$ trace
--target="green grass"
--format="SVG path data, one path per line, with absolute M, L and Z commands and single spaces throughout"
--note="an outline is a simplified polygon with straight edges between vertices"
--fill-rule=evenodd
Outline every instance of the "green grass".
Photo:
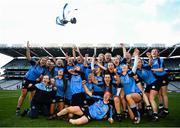
M 49 127 L 70 127 L 74 126 L 65 121 L 58 120 L 54 120 L 50 121 L 48 119 L 47 121 L 45 117 L 40 117 L 37 119 L 31 119 L 27 117 L 23 117 L 17 116 L 15 115 L 15 111 L 18 98 L 20 94 L 20 91 L 10 91 L 0 90 L 0 127 L 12 127 L 10 126 L 17 127 L 40 127 L 44 126 Z M 129 119 L 124 120 L 121 122 L 115 122 L 112 124 L 110 124 L 106 121 L 94 121 L 82 126 L 89 127 L 176 127 L 180 126 L 180 93 L 170 93 L 168 94 L 169 98 L 169 104 L 170 114 L 165 118 L 161 119 L 157 122 L 151 122 L 146 119 L 147 118 L 142 118 L 142 120 L 140 124 L 136 125 L 132 123 Z M 28 107 L 28 97 L 27 97 L 23 106 L 21 110 Z

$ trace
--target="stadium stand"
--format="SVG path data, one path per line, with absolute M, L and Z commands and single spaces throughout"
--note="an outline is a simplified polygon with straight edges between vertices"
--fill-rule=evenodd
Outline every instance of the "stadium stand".
M 167 69 L 172 71 L 176 71 L 180 70 L 180 59 L 178 58 L 170 58 L 172 59 L 167 59 L 163 60 L 165 61 L 165 67 L 169 68 Z
M 20 88 L 21 88 L 22 84 L 22 81 L 20 80 L 1 80 L 0 83 L 0 89 L 7 90 L 14 90 Z
M 171 92 L 180 92 L 180 85 L 178 81 L 171 81 L 168 85 L 168 91 Z

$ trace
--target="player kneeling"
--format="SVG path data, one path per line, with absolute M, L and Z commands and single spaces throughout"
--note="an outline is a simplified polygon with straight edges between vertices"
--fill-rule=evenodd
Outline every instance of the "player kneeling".
M 75 114 L 81 116 L 80 118 L 76 119 L 71 119 L 68 121 L 72 124 L 79 125 L 85 124 L 92 120 L 100 120 L 108 117 L 108 121 L 111 123 L 113 123 L 112 112 L 112 106 L 109 105 L 109 101 L 111 97 L 111 92 L 108 90 L 105 91 L 103 98 L 100 98 L 102 97 L 92 95 L 92 92 L 89 91 L 86 85 L 86 81 L 84 79 L 83 84 L 84 88 L 86 93 L 93 99 L 96 101 L 96 102 L 88 107 L 71 106 L 67 108 L 64 109 L 58 113 L 57 112 L 57 116 L 60 116 L 65 115 L 70 113 Z
M 35 85 L 36 91 L 34 96 L 31 102 L 30 109 L 25 109 L 23 113 L 22 112 L 21 116 L 25 116 L 26 114 L 31 118 L 37 118 L 40 114 L 45 116 L 49 116 L 49 110 L 50 104 L 52 100 L 52 96 L 53 98 L 56 92 L 50 84 L 49 85 L 50 80 L 48 75 L 44 75 L 46 76 L 43 76 L 43 78 L 42 82 Z

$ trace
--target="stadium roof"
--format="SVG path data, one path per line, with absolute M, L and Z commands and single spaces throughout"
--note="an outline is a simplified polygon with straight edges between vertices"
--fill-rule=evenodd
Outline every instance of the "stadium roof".
M 180 44 L 173 45 L 172 47 L 167 47 L 163 44 L 158 44 L 156 43 L 149 46 L 147 44 L 143 43 L 136 43 L 132 46 L 125 44 L 126 47 L 129 52 L 132 53 L 134 48 L 138 48 L 140 50 L 142 58 L 146 56 L 145 53 L 153 49 L 154 48 L 158 48 L 160 53 L 160 56 L 165 57 L 167 57 L 180 56 Z M 72 55 L 72 47 L 76 46 L 74 45 L 76 44 L 63 44 L 59 45 L 55 44 L 49 44 L 49 46 L 42 47 L 42 46 L 34 44 L 33 46 L 31 43 L 31 55 L 37 57 L 47 56 L 60 57 L 64 57 L 63 52 L 62 54 L 61 48 L 63 49 L 66 54 L 66 52 L 70 55 Z M 100 53 L 104 53 L 108 52 L 111 48 L 113 48 L 113 54 L 116 55 L 122 55 L 122 48 L 120 48 L 119 44 L 115 44 L 112 46 L 112 45 L 108 43 L 93 45 L 90 43 L 84 43 L 84 44 L 77 46 L 79 47 L 82 54 L 82 55 L 89 54 L 89 56 L 92 56 L 94 53 L 96 51 L 96 55 L 98 55 Z M 9 46 L 5 44 L 0 44 L 0 53 L 13 57 L 25 57 L 26 53 L 26 47 L 19 44 L 16 44 L 12 46 Z

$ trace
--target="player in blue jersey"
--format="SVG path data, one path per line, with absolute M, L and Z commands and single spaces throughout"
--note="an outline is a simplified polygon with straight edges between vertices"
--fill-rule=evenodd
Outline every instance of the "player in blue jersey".
M 48 59 L 44 57 L 39 59 L 40 60 L 36 62 L 36 61 L 31 58 L 30 51 L 30 47 L 29 42 L 27 42 L 26 55 L 27 58 L 31 65 L 30 69 L 28 71 L 25 76 L 22 84 L 21 95 L 18 100 L 18 102 L 16 110 L 16 115 L 19 115 L 20 111 L 20 109 L 23 103 L 28 91 L 32 92 L 31 93 L 30 97 L 30 101 L 34 95 L 35 91 L 34 86 L 37 82 L 40 82 L 40 76 L 41 78 L 44 73 L 45 75 L 45 68 L 46 70 L 45 65 L 47 60 Z
M 65 91 L 65 107 L 70 106 L 71 105 L 72 97 L 71 85 L 69 77 L 70 77 L 69 74 L 71 74 L 73 72 L 74 68 L 73 59 L 69 57 L 68 57 L 67 61 L 67 65 L 65 65 L 65 72 L 64 76 L 66 81 L 67 81 L 67 85 Z
M 50 78 L 54 78 L 54 69 L 55 65 L 53 61 L 49 59 L 48 59 L 46 63 L 46 69 L 45 74 L 49 76 Z
M 56 94 L 54 98 L 53 97 L 52 102 L 50 108 L 50 115 L 49 119 L 52 119 L 57 116 L 54 115 L 57 115 L 53 112 L 55 112 L 55 107 L 57 103 L 58 112 L 59 111 L 61 111 L 64 107 L 64 101 L 65 85 L 65 81 L 63 77 L 64 73 L 63 70 L 59 70 L 58 72 L 58 76 L 56 76 L 55 80 Z
M 94 96 L 94 92 L 95 84 L 94 85 L 95 81 L 96 81 L 93 73 L 90 73 L 88 77 L 88 79 L 86 85 L 90 92 L 91 91 L 93 94 Z M 94 99 L 93 101 L 89 96 L 89 95 L 86 94 L 85 103 L 85 105 L 89 105 L 88 106 L 93 104 L 94 103 Z
M 63 70 L 64 72 L 64 65 L 65 67 L 63 60 L 61 59 L 57 59 L 55 62 L 56 64 L 54 68 L 54 77 L 58 76 L 58 72 L 59 70 Z
M 103 97 L 104 93 L 104 91 L 102 87 L 104 83 L 103 80 L 104 82 L 103 77 L 103 70 L 97 65 L 95 65 L 96 62 L 94 57 L 93 56 L 91 63 L 91 69 L 95 77 L 94 90 L 93 95 L 95 95 Z M 98 61 L 98 63 L 102 62 L 103 60 L 101 57 L 102 60 Z
M 115 58 L 114 56 L 113 62 L 116 68 L 118 74 L 120 75 L 122 72 L 122 64 L 120 62 L 120 58 L 116 56 Z
M 48 75 L 44 75 L 46 76 L 43 76 L 43 78 L 42 82 L 35 85 L 35 89 L 36 91 L 34 97 L 33 97 L 30 105 L 30 109 L 25 109 L 23 113 L 20 115 L 25 116 L 26 113 L 30 118 L 37 118 L 40 114 L 45 116 L 49 116 L 50 104 L 52 100 L 52 98 L 55 94 L 56 93 L 54 88 L 52 87 L 54 86 L 50 86 L 49 81 L 50 83 L 50 79 Z
M 121 113 L 121 109 L 120 98 L 120 94 L 122 86 L 120 83 L 120 79 L 118 74 L 117 71 L 117 70 L 112 62 L 109 62 L 108 65 L 107 71 L 110 75 L 111 76 L 112 92 L 114 104 L 116 112 L 116 117 L 118 121 L 121 121 L 122 116 Z
M 86 81 L 87 79 L 88 81 L 88 77 L 91 72 L 92 72 L 91 69 L 90 62 L 89 64 L 88 58 L 89 54 L 85 54 L 85 56 L 83 64 L 83 71 L 85 74 Z
M 85 75 L 83 71 L 82 73 L 80 66 L 75 66 L 74 69 L 72 69 L 70 76 L 70 84 L 72 95 L 72 105 L 74 106 L 78 105 L 79 106 L 83 106 L 84 104 L 85 96 L 84 89 L 82 84 L 82 80 L 85 80 Z
M 122 84 L 126 99 L 128 104 L 128 109 L 130 106 L 129 112 L 130 116 L 133 120 L 135 124 L 139 123 L 140 121 L 140 114 L 138 110 L 137 109 L 138 106 L 136 105 L 141 101 L 142 97 L 142 93 L 136 84 L 136 82 L 134 78 L 132 77 L 135 75 L 137 67 L 138 53 L 136 52 L 134 52 L 135 58 L 134 64 L 132 70 L 130 70 L 127 64 L 122 66 L 122 72 L 120 76 L 121 84 Z M 133 116 L 132 114 L 133 112 Z
M 76 125 L 80 125 L 85 124 L 92 120 L 96 120 L 109 119 L 107 120 L 111 123 L 113 123 L 112 112 L 112 107 L 113 106 L 109 105 L 109 101 L 111 97 L 111 92 L 107 91 L 105 91 L 103 98 L 96 96 L 93 95 L 91 91 L 89 91 L 87 86 L 86 85 L 86 81 L 83 81 L 83 85 L 86 93 L 93 99 L 95 100 L 95 103 L 91 105 L 88 107 L 86 107 L 72 106 L 64 109 L 58 113 L 57 112 L 57 116 L 60 116 L 65 115 L 69 113 L 75 114 L 81 117 L 77 119 L 71 119 L 70 118 L 69 123 Z
M 80 52 L 79 48 L 77 47 L 78 48 L 73 48 L 72 51 L 74 59 L 74 62 L 75 66 L 79 66 L 82 72 L 83 71 L 84 73 L 84 58 Z M 77 52 L 79 56 L 76 57 L 76 52 Z
M 168 77 L 167 72 L 163 69 L 165 68 L 164 65 L 164 61 L 163 59 L 159 57 L 159 53 L 157 49 L 152 49 L 151 54 L 151 56 L 149 56 L 150 61 L 149 61 L 152 68 L 151 70 L 152 70 L 157 79 L 160 86 L 159 97 L 159 114 L 160 116 L 164 116 L 168 115 L 169 111 L 168 110 L 168 100 L 167 91 L 168 81 Z
M 153 110 L 153 114 L 152 119 L 153 121 L 157 121 L 158 120 L 158 116 L 157 112 L 158 112 L 157 108 L 157 104 L 156 103 L 155 98 L 158 94 L 158 92 L 160 88 L 158 84 L 157 80 L 154 75 L 152 71 L 151 70 L 151 66 L 147 64 L 143 64 L 141 59 L 139 57 L 138 62 L 138 67 L 136 72 L 138 75 L 143 81 L 146 85 L 145 91 L 148 95 L 149 100 Z
M 104 91 L 102 87 L 104 83 L 104 80 L 102 79 L 104 79 L 102 75 L 102 69 L 101 68 L 97 66 L 94 70 L 94 76 L 96 81 L 94 82 L 95 86 L 94 84 L 94 90 L 93 95 L 95 95 L 103 97 L 104 93 Z
M 144 91 L 144 85 L 143 87 L 144 84 L 142 80 L 142 78 L 141 80 L 137 74 L 134 74 L 133 77 L 135 80 L 138 87 L 141 91 L 142 92 L 143 100 L 141 103 L 140 105 L 139 103 L 139 110 L 141 115 L 142 115 L 146 112 L 149 118 L 150 117 L 151 119 L 152 115 L 152 109 L 148 98 L 145 92 Z M 136 47 L 134 50 L 134 54 L 133 54 L 135 57 L 135 60 L 137 56 L 136 57 L 135 54 L 138 55 L 139 57 L 139 52 L 140 52 Z M 145 106 L 146 104 L 146 108 Z M 144 110 L 145 108 L 145 112 Z M 134 63 L 135 65 L 135 62 Z M 133 66 L 134 68 L 134 65 Z M 135 73 L 135 70 L 134 71 Z
M 116 111 L 116 114 L 117 120 L 121 121 L 122 116 L 121 115 L 120 104 L 121 106 L 120 101 L 120 92 L 121 88 L 119 76 L 116 69 L 114 64 L 112 63 L 114 62 L 110 62 L 108 64 L 107 62 L 107 67 L 104 66 L 100 64 L 98 64 L 99 67 L 103 69 L 110 74 L 111 79 L 109 80 L 111 80 L 111 84 L 110 85 L 112 89 L 112 91 L 113 99 Z M 109 62 L 111 59 L 110 58 L 110 56 L 111 55 L 107 54 L 109 58 L 108 59 L 106 58 Z M 107 86 L 106 82 L 105 84 L 104 82 L 105 86 Z

